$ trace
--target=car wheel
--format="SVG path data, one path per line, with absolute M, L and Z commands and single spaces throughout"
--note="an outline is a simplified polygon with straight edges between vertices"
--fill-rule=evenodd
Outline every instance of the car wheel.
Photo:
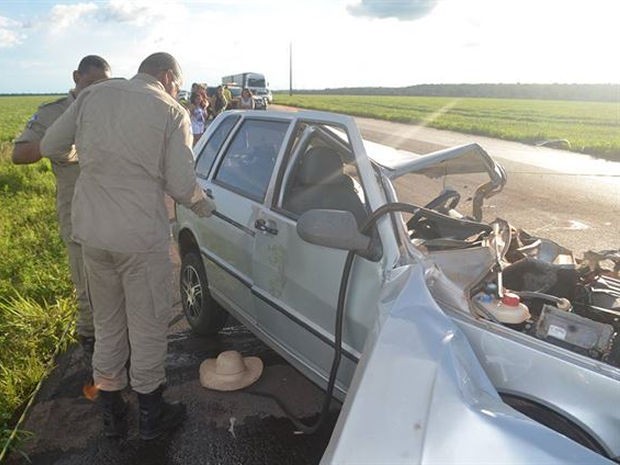
M 189 252 L 183 256 L 180 272 L 180 292 L 183 309 L 187 320 L 194 332 L 201 335 L 211 335 L 217 333 L 223 326 L 226 320 L 227 312 L 214 300 L 209 291 L 206 273 L 203 263 L 199 255 L 194 252 Z

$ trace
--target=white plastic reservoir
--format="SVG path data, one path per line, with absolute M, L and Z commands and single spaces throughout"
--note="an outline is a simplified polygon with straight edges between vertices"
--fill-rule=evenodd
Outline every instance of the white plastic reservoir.
M 498 298 L 493 295 L 485 293 L 480 293 L 475 296 L 476 302 L 492 315 L 500 322 L 506 324 L 522 324 L 530 318 L 530 313 L 528 308 L 525 304 L 521 303 L 518 295 L 508 292 L 504 292 L 502 299 Z

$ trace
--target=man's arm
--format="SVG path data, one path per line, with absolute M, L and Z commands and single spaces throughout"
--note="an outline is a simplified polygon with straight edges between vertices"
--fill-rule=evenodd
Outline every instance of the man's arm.
M 170 135 L 164 155 L 164 170 L 165 190 L 174 200 L 190 209 L 200 216 L 210 216 L 215 209 L 215 204 L 211 199 L 207 198 L 201 188 L 196 181 L 192 148 L 192 136 L 190 130 L 189 117 L 185 116 L 174 121 L 172 125 L 173 129 Z
M 46 132 L 40 143 L 40 154 L 53 160 L 62 161 L 66 159 L 74 142 L 76 130 L 76 124 L 78 108 L 78 102 L 82 101 L 78 99 L 58 118 Z M 85 91 L 80 94 L 86 94 Z
M 34 163 L 38 161 L 42 158 L 39 145 L 39 141 L 34 141 L 30 142 L 18 142 L 14 144 L 12 156 L 12 162 L 15 164 L 29 164 Z

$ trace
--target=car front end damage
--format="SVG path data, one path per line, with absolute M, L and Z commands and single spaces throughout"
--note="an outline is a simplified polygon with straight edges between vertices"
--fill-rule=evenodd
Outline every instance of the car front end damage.
M 620 401 L 620 251 L 589 252 L 577 260 L 571 251 L 547 239 L 535 237 L 499 218 L 487 223 L 482 221 L 483 201 L 500 192 L 506 181 L 505 171 L 475 143 L 422 157 L 398 155 L 397 161 L 380 156 L 374 159 L 383 175 L 394 227 L 407 253 L 385 282 L 377 322 L 368 339 L 332 439 L 321 463 L 609 463 L 608 457 L 620 458 L 620 413 L 608 407 Z M 408 185 L 398 185 L 400 177 L 415 174 L 417 186 L 425 186 L 418 178 L 441 179 L 442 190 L 434 199 L 400 209 L 399 195 Z M 460 213 L 455 207 L 459 204 L 470 203 L 470 212 Z M 470 194 L 458 193 L 455 185 L 468 186 Z M 474 175 L 474 181 L 464 179 L 463 175 Z
M 374 329 L 370 334 L 329 445 L 320 464 L 358 464 L 362 463 L 419 464 L 506 463 L 585 464 L 610 463 L 607 459 L 516 411 L 503 401 L 482 367 L 465 334 L 436 303 L 425 284 L 424 269 L 422 265 L 408 265 L 397 270 L 388 278 L 380 305 L 380 316 Z

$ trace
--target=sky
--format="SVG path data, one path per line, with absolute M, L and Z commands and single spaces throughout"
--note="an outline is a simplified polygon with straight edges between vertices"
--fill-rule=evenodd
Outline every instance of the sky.
M 165 51 L 175 56 L 183 69 L 186 89 L 194 82 L 219 85 L 222 76 L 248 71 L 264 73 L 273 90 L 289 89 L 291 72 L 293 89 L 316 89 L 367 86 L 396 87 L 420 84 L 469 83 L 620 83 L 620 69 L 618 27 L 620 20 L 620 0 L 214 0 L 63 0 L 0 0 L 0 93 L 65 92 L 72 87 L 72 74 L 83 55 L 94 54 L 102 56 L 111 64 L 113 76 L 129 78 L 134 75 L 141 61 L 151 53 Z

